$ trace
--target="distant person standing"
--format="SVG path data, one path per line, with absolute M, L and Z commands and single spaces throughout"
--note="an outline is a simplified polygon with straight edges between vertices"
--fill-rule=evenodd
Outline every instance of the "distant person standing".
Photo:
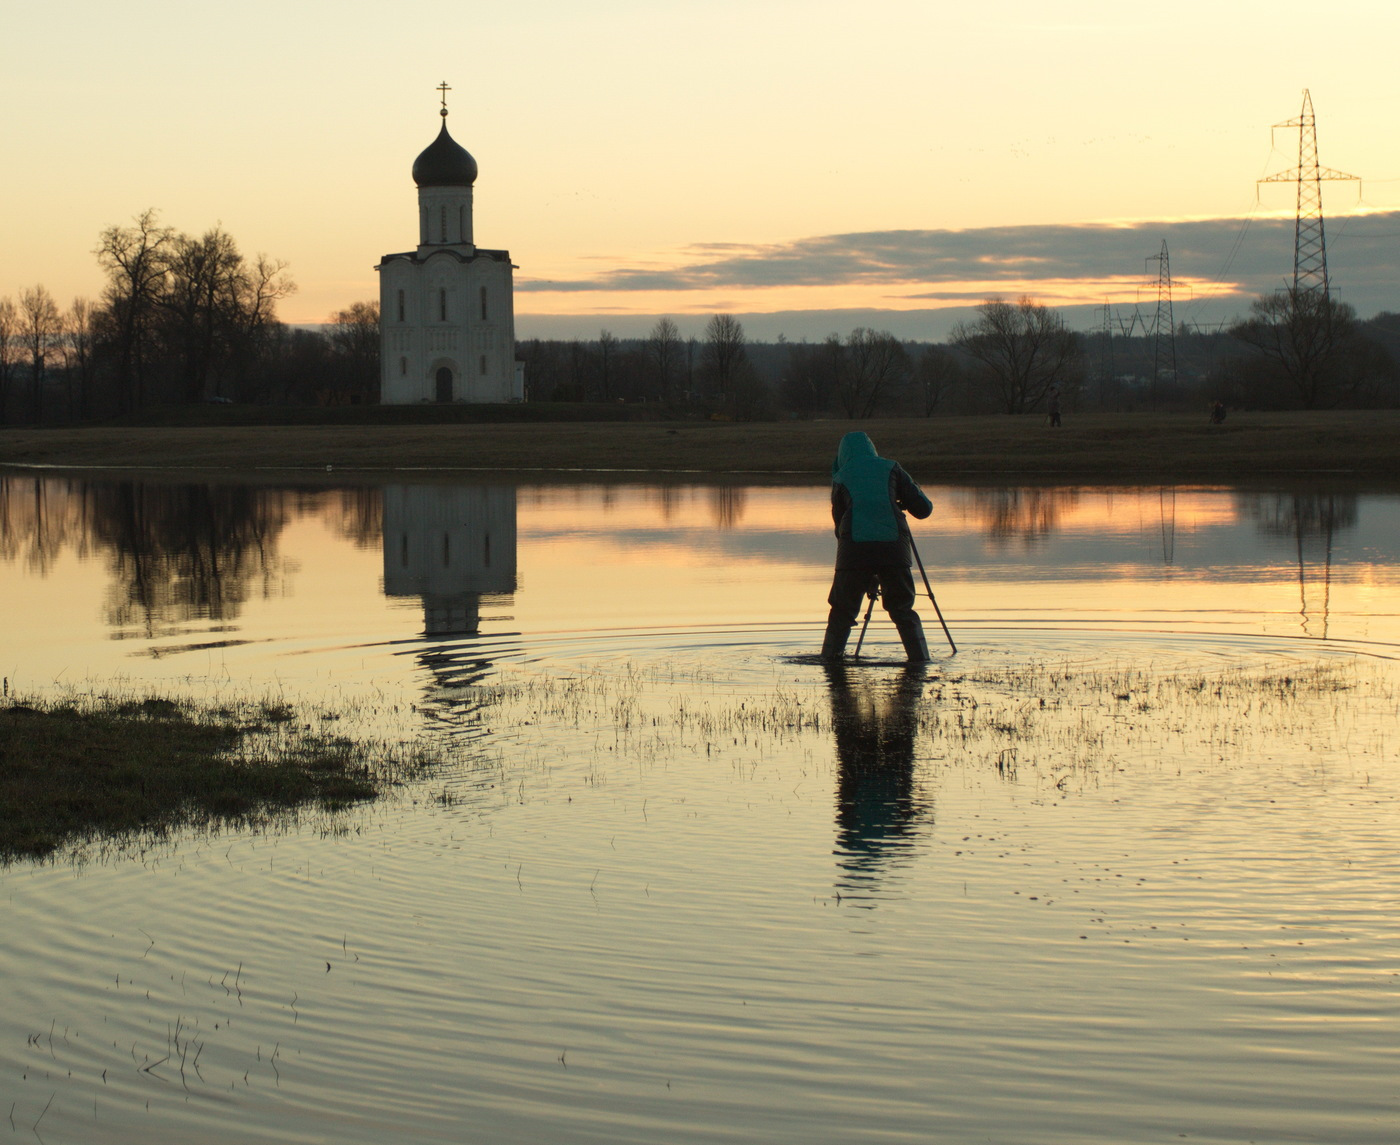
M 859 431 L 846 434 L 841 440 L 833 472 L 831 507 L 838 544 L 835 573 L 828 599 L 830 610 L 821 655 L 824 660 L 840 661 L 866 592 L 878 585 L 886 611 L 896 625 L 909 662 L 926 662 L 930 657 L 920 618 L 914 608 L 916 593 L 911 570 L 912 557 L 905 511 L 920 520 L 929 517 L 933 505 L 899 463 L 879 456 L 869 436 Z
M 1226 418 L 1226 407 L 1222 401 L 1217 400 L 1211 405 L 1210 418 L 1210 424 L 1222 424 Z
M 1048 406 L 1049 427 L 1061 427 L 1060 392 L 1058 386 L 1054 386 L 1049 390 Z

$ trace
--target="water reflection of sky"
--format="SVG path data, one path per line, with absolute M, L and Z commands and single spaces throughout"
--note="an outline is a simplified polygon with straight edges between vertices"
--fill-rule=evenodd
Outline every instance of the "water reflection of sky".
M 821 630 L 833 545 L 824 488 L 398 484 L 299 488 L 0 479 L 0 671 L 19 688 L 117 680 L 216 694 L 224 681 L 316 699 L 376 698 L 360 710 L 390 737 L 420 735 L 455 749 L 430 778 L 330 827 L 188 836 L 78 873 L 56 865 L 1 871 L 0 971 L 14 995 L 0 1021 L 0 1083 L 16 1123 L 65 1140 L 443 1141 L 469 1123 L 483 1140 L 721 1141 L 1146 1140 L 1205 1132 L 1233 1140 L 1381 1141 L 1396 1060 L 1394 895 L 1400 786 L 1392 761 L 1393 670 L 1365 640 L 1399 643 L 1400 498 L 1191 489 L 938 489 L 919 543 L 962 652 L 914 672 L 878 663 L 825 672 L 809 658 Z M 204 1046 L 199 1075 L 149 1073 L 183 1030 Z M 890 626 L 877 620 L 870 643 L 887 661 L 898 654 Z
M 524 642 L 554 633 L 707 625 L 819 624 L 833 548 L 825 488 L 443 484 L 294 489 L 232 483 L 181 485 L 10 476 L 0 481 L 0 589 L 11 617 L 6 672 L 39 687 L 60 674 L 144 673 L 137 660 L 165 661 L 164 671 L 293 676 L 333 672 L 368 648 L 427 635 L 518 633 Z M 1269 493 L 1213 488 L 944 488 L 931 489 L 936 513 L 917 528 L 918 544 L 945 611 L 953 625 L 1150 626 L 1259 635 L 1391 642 L 1400 638 L 1394 589 L 1400 581 L 1400 497 L 1306 490 Z

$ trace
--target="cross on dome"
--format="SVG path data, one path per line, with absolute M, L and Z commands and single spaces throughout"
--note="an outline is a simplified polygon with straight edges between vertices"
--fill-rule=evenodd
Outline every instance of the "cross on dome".
M 446 124 L 448 113 L 446 98 L 451 87 L 445 80 L 437 86 L 441 98 L 441 126 L 437 139 L 419 155 L 413 166 L 413 179 L 419 187 L 449 187 L 470 188 L 477 178 L 478 169 L 475 159 L 451 137 Z

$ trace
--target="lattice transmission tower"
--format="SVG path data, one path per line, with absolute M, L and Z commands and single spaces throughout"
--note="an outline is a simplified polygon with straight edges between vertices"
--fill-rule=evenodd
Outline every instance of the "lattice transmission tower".
M 1277 128 L 1296 128 L 1298 132 L 1298 162 L 1295 168 L 1261 179 L 1259 183 L 1296 182 L 1296 209 L 1293 293 L 1295 298 L 1316 293 L 1325 303 L 1331 297 L 1327 262 L 1321 181 L 1360 181 L 1359 177 L 1319 166 L 1315 116 L 1309 90 L 1304 88 L 1302 109 L 1298 117 L 1273 126 Z
M 1111 304 L 1107 298 L 1101 310 L 1099 333 L 1099 347 L 1100 353 L 1099 370 L 1101 382 L 1101 396 L 1107 383 L 1112 379 L 1114 371 L 1113 336 L 1113 313 Z
M 1147 331 L 1146 323 L 1140 312 L 1139 305 L 1135 303 L 1131 314 L 1127 314 L 1124 306 L 1119 307 L 1116 317 L 1120 336 L 1124 338 L 1131 338 L 1140 326 L 1145 335 Z
M 1147 257 L 1145 262 L 1158 262 L 1158 280 L 1157 307 L 1152 326 L 1154 363 L 1152 379 L 1152 398 L 1155 405 L 1158 382 L 1165 368 L 1169 370 L 1172 381 L 1176 380 L 1177 369 L 1172 296 L 1172 284 L 1167 241 L 1163 239 L 1159 254 Z

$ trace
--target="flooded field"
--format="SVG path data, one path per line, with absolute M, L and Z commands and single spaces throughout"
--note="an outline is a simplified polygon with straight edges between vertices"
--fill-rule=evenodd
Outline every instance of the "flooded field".
M 1400 496 L 1323 490 L 938 488 L 917 542 L 960 652 L 952 657 L 924 600 L 933 664 L 905 670 L 894 628 L 876 611 L 860 662 L 832 671 L 816 663 L 833 549 L 825 488 L 402 483 L 338 488 L 110 483 L 13 476 L 0 479 L 0 669 L 12 694 L 108 689 L 291 700 L 315 720 L 434 751 L 439 765 L 375 805 L 271 826 L 102 845 L 1 869 L 0 1107 L 15 1134 L 47 1141 L 1051 1142 L 1226 1141 L 1392 1142 L 1400 1131 L 1400 776 L 1395 731 L 1400 692 Z

